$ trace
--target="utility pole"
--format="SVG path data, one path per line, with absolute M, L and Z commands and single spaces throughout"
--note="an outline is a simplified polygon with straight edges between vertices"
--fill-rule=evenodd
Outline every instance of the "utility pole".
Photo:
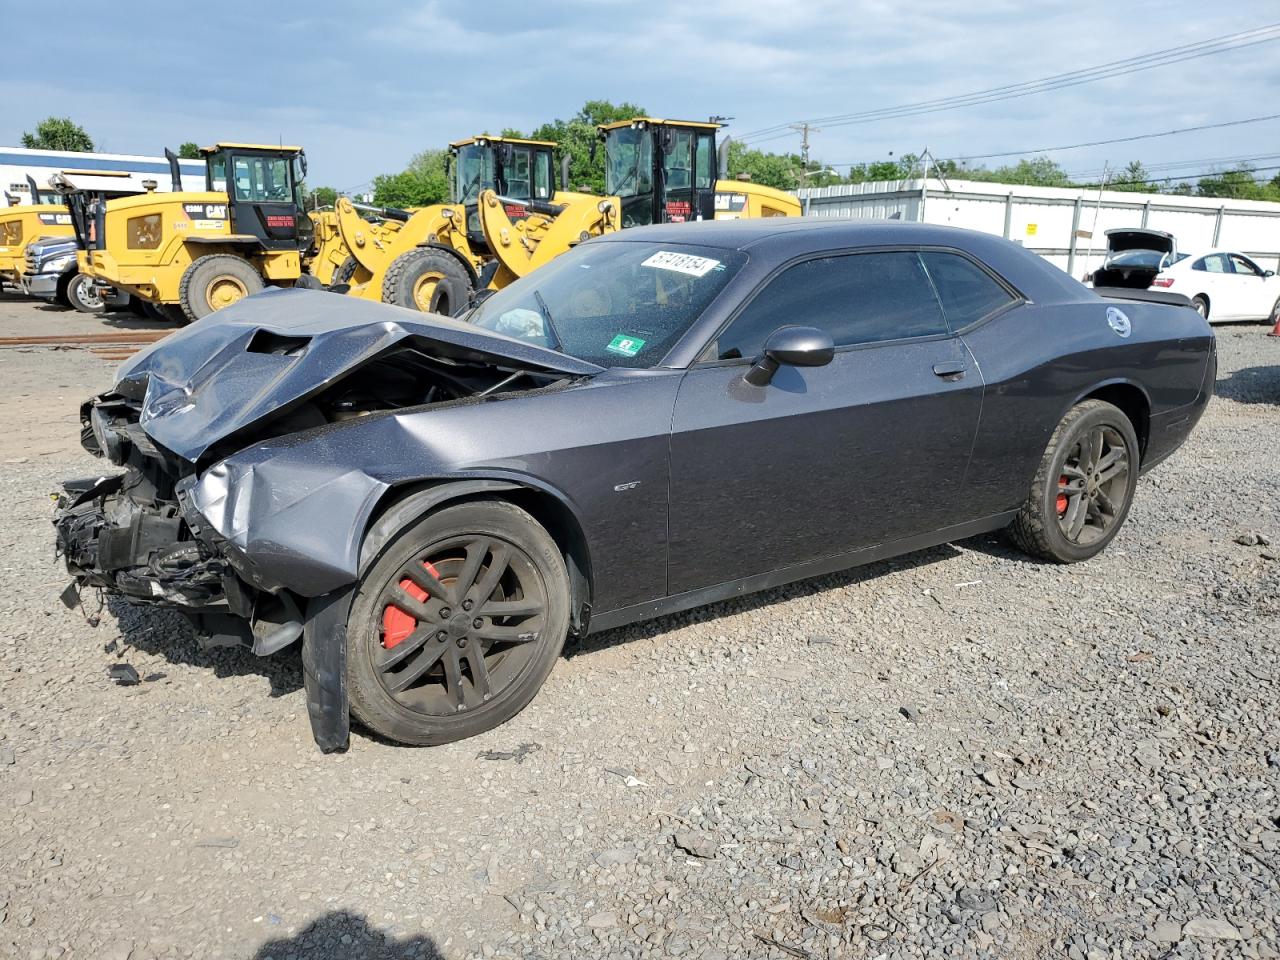
M 803 122 L 796 124 L 790 124 L 791 129 L 801 132 L 802 136 L 802 185 L 807 178 L 809 172 L 810 156 L 810 150 L 809 135 L 812 133 L 818 133 L 822 132 L 820 128 L 813 127 L 807 122 Z

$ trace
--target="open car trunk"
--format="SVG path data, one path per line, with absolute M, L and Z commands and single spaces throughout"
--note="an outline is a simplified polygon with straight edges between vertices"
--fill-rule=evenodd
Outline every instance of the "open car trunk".
M 1102 287 L 1142 290 L 1148 289 L 1160 271 L 1173 262 L 1176 257 L 1176 243 L 1173 235 L 1163 231 L 1133 228 L 1107 230 L 1107 254 L 1103 266 L 1090 277 L 1095 288 Z

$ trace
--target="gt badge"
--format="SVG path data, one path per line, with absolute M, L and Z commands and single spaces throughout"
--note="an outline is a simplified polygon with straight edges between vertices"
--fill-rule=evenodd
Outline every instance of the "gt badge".
M 1106 313 L 1108 324 L 1117 335 L 1123 338 L 1129 337 L 1131 333 L 1131 322 L 1125 313 L 1117 307 L 1108 307 Z

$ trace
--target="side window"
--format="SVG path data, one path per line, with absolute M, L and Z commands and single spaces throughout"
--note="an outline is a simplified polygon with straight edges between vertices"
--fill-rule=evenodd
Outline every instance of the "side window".
M 530 150 L 518 148 L 513 151 L 507 174 L 506 190 L 509 195 L 518 199 L 531 199 L 530 184 L 531 165 L 530 158 Z
M 534 199 L 548 199 L 552 194 L 553 190 L 552 186 L 551 155 L 545 151 L 535 154 L 534 177 Z
M 695 159 L 695 189 L 710 189 L 715 181 L 714 170 L 715 157 L 714 152 L 714 140 L 711 135 L 698 135 Z
M 967 259 L 956 254 L 927 250 L 920 255 L 932 282 L 951 330 L 962 329 L 1014 301 L 1014 297 L 982 269 Z
M 1238 275 L 1252 277 L 1257 277 L 1261 276 L 1261 272 L 1249 261 L 1241 256 L 1232 254 L 1229 259 L 1234 273 Z
M 774 330 L 785 325 L 813 326 L 827 331 L 838 346 L 944 334 L 948 332 L 942 311 L 918 254 L 911 252 L 887 252 L 835 256 L 805 261 L 785 270 L 754 298 L 717 341 L 715 355 L 718 359 L 754 358 L 761 354 L 765 340 Z
M 665 154 L 664 164 L 666 183 L 669 188 L 687 188 L 691 186 L 690 167 L 693 143 L 693 134 L 688 131 L 676 130 L 674 134 L 671 150 Z
M 1217 254 L 1203 257 L 1193 268 L 1208 272 L 1221 274 L 1230 272 L 1225 256 Z

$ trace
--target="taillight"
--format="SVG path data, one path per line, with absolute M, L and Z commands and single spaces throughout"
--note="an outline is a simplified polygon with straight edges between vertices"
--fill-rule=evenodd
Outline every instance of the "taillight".
M 1174 279 L 1166 277 L 1158 277 L 1153 280 L 1151 285 L 1155 287 L 1167 288 L 1172 286 L 1174 283 Z

